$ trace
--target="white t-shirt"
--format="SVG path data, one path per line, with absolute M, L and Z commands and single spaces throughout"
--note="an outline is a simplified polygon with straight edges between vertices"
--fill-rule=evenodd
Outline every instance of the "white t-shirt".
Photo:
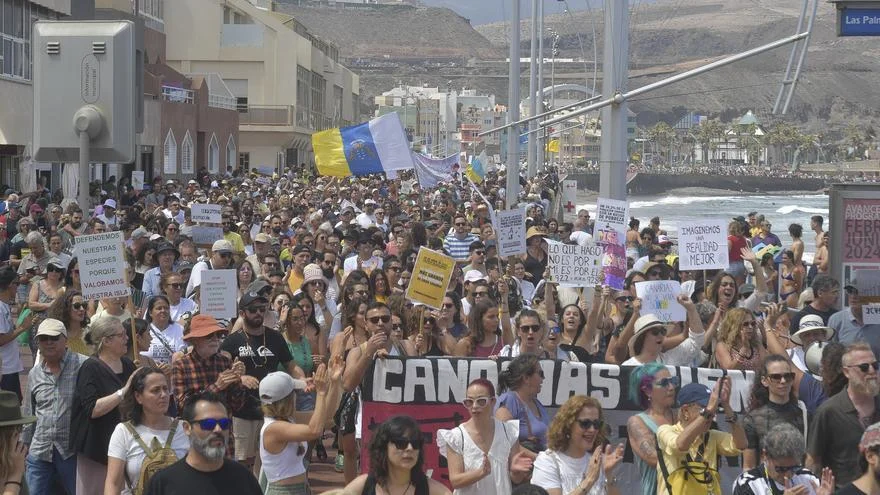
M 373 256 L 361 264 L 363 270 L 369 274 L 373 269 L 381 269 L 383 266 L 383 259 Z M 344 273 L 347 274 L 359 268 L 357 262 L 358 258 L 356 254 L 345 259 L 344 264 Z
M 122 460 L 126 462 L 126 475 L 122 494 L 132 494 L 129 485 L 136 486 L 146 454 L 124 423 L 116 425 L 110 439 L 108 450 L 108 457 Z M 144 425 L 138 425 L 134 428 L 145 444 L 150 448 L 154 438 L 158 440 L 160 446 L 164 446 L 171 430 L 155 430 Z M 179 460 L 185 458 L 190 447 L 190 441 L 184 431 L 182 424 L 178 423 L 171 446 Z
M 170 307 L 170 315 L 171 321 L 178 322 L 184 314 L 188 313 L 192 314 L 196 311 L 197 307 L 196 303 L 192 300 L 187 298 L 182 297 L 178 303 L 178 304 Z
M 20 355 L 19 343 L 14 339 L 0 348 L 0 374 L 5 375 L 18 373 L 23 370 L 23 366 Z M 11 313 L 10 307 L 4 302 L 0 301 L 0 334 L 13 333 L 15 328 Z
M 187 345 L 183 339 L 183 328 L 180 324 L 172 322 L 164 331 L 160 330 L 151 323 L 149 327 L 149 332 L 151 336 L 150 349 L 139 353 L 144 356 L 149 357 L 158 363 L 171 364 L 171 357 L 174 352 L 186 350 Z
M 563 453 L 546 450 L 538 454 L 534 462 L 531 483 L 547 490 L 560 489 L 562 494 L 571 493 L 581 482 L 588 467 L 591 456 L 589 452 L 583 458 L 573 458 Z M 587 495 L 595 495 L 604 493 L 605 477 L 604 468 L 602 468 L 598 479 Z

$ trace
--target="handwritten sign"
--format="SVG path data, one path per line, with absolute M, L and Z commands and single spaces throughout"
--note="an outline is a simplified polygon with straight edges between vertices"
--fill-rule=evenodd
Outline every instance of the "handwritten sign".
M 412 301 L 423 304 L 434 309 L 440 309 L 452 276 L 455 263 L 454 259 L 439 252 L 420 247 L 406 293 L 406 298 Z
M 675 299 L 683 292 L 680 283 L 676 281 L 648 281 L 635 283 L 637 296 L 642 300 L 642 305 L 641 314 L 655 314 L 660 320 L 665 322 L 686 320 L 686 309 Z
M 602 279 L 602 268 L 601 264 L 604 251 L 602 247 L 592 244 L 582 245 L 571 245 L 547 239 L 548 247 L 548 266 L 550 270 L 551 280 L 563 287 L 591 287 L 601 283 Z
M 854 280 L 850 282 L 850 285 L 854 285 L 858 293 L 859 300 L 863 305 L 862 309 L 864 324 L 873 324 L 880 323 L 880 269 L 858 269 L 854 271 Z
M 727 240 L 727 223 L 721 219 L 709 219 L 707 220 L 698 220 L 688 225 L 679 227 L 679 266 L 681 270 L 710 270 L 719 269 L 726 270 L 729 266 Z
M 574 222 L 577 218 L 577 180 L 564 180 L 563 183 L 562 209 L 564 222 Z
M 211 223 L 218 224 L 222 223 L 221 206 L 212 204 L 198 204 L 198 203 L 191 206 L 192 221 L 196 223 Z
M 495 226 L 498 251 L 498 255 L 503 258 L 509 256 L 517 255 L 526 253 L 526 247 L 525 210 L 521 209 L 507 210 L 498 212 L 495 217 L 496 222 Z
M 594 228 L 594 236 L 599 244 L 609 244 L 624 245 L 626 232 L 628 221 L 628 203 L 625 201 L 614 200 L 606 198 L 599 198 L 597 202 L 597 207 Z
M 236 269 L 218 269 L 216 270 L 206 270 L 202 271 L 199 297 L 200 311 L 204 313 L 219 319 L 230 319 L 237 316 L 237 292 Z
M 144 190 L 144 171 L 132 171 L 131 180 L 131 185 L 134 190 Z
M 123 240 L 123 234 L 120 230 L 104 233 L 80 236 L 76 238 L 75 252 L 79 262 L 82 298 L 88 300 L 126 296 L 131 292 L 125 273 L 125 260 Z
M 193 242 L 198 246 L 212 246 L 214 241 L 221 239 L 223 239 L 223 231 L 221 227 L 215 227 L 195 225 L 192 228 L 192 234 Z

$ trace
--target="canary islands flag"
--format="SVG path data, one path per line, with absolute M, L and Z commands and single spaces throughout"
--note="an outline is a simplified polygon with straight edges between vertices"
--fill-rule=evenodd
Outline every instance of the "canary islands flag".
M 466 168 L 465 174 L 470 181 L 477 184 L 481 183 L 485 177 L 488 162 L 488 158 L 484 149 L 478 156 L 473 158 L 472 162 Z
M 348 127 L 332 129 L 312 134 L 312 143 L 319 175 L 343 177 L 354 175 L 359 176 L 414 168 L 412 156 L 403 127 L 397 113 L 389 113 L 368 122 Z

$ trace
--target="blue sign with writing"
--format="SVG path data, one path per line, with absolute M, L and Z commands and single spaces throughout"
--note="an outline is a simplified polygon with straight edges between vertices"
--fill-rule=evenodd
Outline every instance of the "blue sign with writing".
M 845 9 L 839 13 L 839 36 L 880 36 L 880 9 Z

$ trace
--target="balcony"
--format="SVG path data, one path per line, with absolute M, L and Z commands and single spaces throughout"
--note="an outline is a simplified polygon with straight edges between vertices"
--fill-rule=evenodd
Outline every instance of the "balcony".
M 305 109 L 297 109 L 296 114 L 296 126 L 315 131 L 321 131 L 335 127 L 331 118 L 317 112 Z
M 239 106 L 239 125 L 268 126 L 292 126 L 294 107 L 291 105 L 248 105 L 247 107 Z
M 164 85 L 162 87 L 162 99 L 166 101 L 190 104 L 194 104 L 194 93 L 192 90 Z
M 263 26 L 259 24 L 223 24 L 221 31 L 221 41 L 220 43 L 222 47 L 259 47 L 263 45 Z
M 188 73 L 186 77 L 193 78 L 204 78 L 208 88 L 208 106 L 215 108 L 229 110 L 238 110 L 236 98 L 229 89 L 219 74 L 215 73 Z

